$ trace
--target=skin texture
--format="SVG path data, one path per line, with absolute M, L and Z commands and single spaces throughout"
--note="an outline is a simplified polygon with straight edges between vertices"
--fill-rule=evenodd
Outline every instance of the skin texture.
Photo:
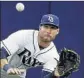
M 55 27 L 57 26 L 47 25 L 42 25 L 41 27 L 40 25 L 38 37 L 38 41 L 40 46 L 45 47 L 49 46 L 50 42 L 54 40 L 58 34 L 59 32 L 59 28 Z
M 1 62 L 0 67 L 3 68 L 4 64 L 8 64 L 8 61 L 5 59 L 0 59 L 0 64 Z

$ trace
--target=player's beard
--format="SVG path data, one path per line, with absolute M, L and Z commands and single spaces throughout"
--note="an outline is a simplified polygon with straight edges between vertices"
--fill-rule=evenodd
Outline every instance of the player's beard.
M 41 41 L 46 42 L 50 42 L 54 40 L 56 38 L 48 35 L 44 35 L 46 36 L 40 36 Z

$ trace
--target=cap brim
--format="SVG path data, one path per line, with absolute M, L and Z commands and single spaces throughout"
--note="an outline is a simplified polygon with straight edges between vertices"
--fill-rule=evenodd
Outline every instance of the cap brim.
M 55 23 L 46 22 L 44 23 L 40 23 L 40 25 L 51 25 L 58 28 L 60 27 L 54 24 Z

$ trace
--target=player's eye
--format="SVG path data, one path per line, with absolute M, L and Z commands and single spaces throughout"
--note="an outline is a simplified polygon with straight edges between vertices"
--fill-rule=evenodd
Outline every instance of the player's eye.
M 57 27 L 51 26 L 51 29 L 57 29 Z
M 47 25 L 43 26 L 46 28 L 49 28 L 49 26 Z

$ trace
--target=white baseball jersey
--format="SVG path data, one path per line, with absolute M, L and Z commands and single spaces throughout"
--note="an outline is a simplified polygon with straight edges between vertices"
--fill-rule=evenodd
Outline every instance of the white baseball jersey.
M 48 47 L 41 50 L 39 47 L 38 42 L 38 31 L 36 30 L 20 30 L 10 35 L 9 37 L 2 41 L 2 45 L 7 51 L 10 56 L 8 56 L 8 60 L 9 62 L 13 67 L 24 68 L 32 67 L 33 65 L 33 67 L 41 65 L 43 65 L 43 70 L 51 72 L 53 71 L 57 64 L 57 61 L 55 60 L 59 60 L 59 55 L 55 46 L 53 42 L 51 42 L 51 43 Z

